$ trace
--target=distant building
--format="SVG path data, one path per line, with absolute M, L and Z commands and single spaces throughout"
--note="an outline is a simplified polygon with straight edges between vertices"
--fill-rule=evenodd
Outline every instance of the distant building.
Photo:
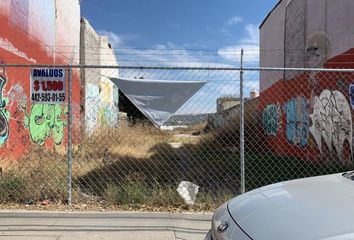
M 251 99 L 254 98 L 258 97 L 259 95 L 258 91 L 256 89 L 252 89 L 250 93 L 250 97 Z
M 221 113 L 228 109 L 238 105 L 240 102 L 240 98 L 238 97 L 232 97 L 224 96 L 226 97 L 221 97 L 217 99 L 217 113 Z
M 233 121 L 238 121 L 240 116 L 240 107 L 241 99 L 238 97 L 225 96 L 217 99 L 217 113 L 208 115 L 208 124 L 207 128 L 210 129 L 223 127 Z M 258 114 L 258 110 L 257 106 L 258 102 L 258 93 L 256 90 L 252 90 L 249 97 L 244 98 L 245 104 L 245 113 L 248 117 L 253 115 Z M 252 116 L 249 120 L 254 118 Z

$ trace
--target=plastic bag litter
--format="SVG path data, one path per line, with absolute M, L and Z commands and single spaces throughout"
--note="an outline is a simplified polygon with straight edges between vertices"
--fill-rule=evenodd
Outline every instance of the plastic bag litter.
M 177 191 L 184 200 L 186 204 L 190 205 L 194 205 L 196 198 L 196 196 L 198 192 L 199 186 L 193 183 L 186 181 L 182 181 L 177 188 Z

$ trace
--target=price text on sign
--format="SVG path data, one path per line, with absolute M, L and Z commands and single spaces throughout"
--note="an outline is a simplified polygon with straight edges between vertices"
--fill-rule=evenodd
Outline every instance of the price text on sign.
M 35 68 L 31 70 L 31 99 L 33 103 L 43 103 L 50 104 L 61 103 L 65 103 L 66 98 L 65 87 L 66 78 L 65 75 L 65 69 L 57 68 Z

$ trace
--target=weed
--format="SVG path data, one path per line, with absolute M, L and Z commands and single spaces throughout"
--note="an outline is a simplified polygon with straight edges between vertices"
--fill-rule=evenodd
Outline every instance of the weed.
M 75 146 L 73 164 L 73 200 L 82 202 L 89 201 L 105 201 L 111 205 L 127 206 L 136 209 L 150 207 L 149 210 L 157 208 L 177 208 L 187 210 L 212 210 L 223 202 L 240 193 L 240 168 L 238 119 L 233 119 L 224 127 L 209 133 L 196 137 L 179 139 L 174 132 L 163 132 L 151 126 L 136 125 L 132 127 L 123 126 L 111 129 L 102 129 L 94 134 L 81 139 L 79 146 Z M 67 160 L 65 154 L 33 145 L 22 159 L 9 163 L 0 175 L 0 202 L 24 203 L 30 199 L 37 201 L 46 198 L 56 202 L 64 202 L 67 196 Z M 283 157 L 264 150 L 261 134 L 253 132 L 254 123 L 246 122 L 246 152 L 245 156 L 246 172 L 246 189 L 250 190 L 268 184 L 291 179 L 317 175 L 333 173 L 350 169 L 352 165 L 344 165 L 325 162 L 320 165 L 292 157 Z M 189 181 L 201 186 L 194 207 L 186 205 L 181 197 L 177 194 L 176 188 L 181 181 Z M 175 141 L 184 142 L 180 148 L 173 148 L 169 143 Z M 251 139 L 257 143 L 250 144 Z

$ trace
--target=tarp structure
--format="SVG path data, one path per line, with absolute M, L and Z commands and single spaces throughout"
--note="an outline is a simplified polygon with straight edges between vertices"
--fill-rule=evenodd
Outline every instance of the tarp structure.
M 155 126 L 160 127 L 198 91 L 202 87 L 206 84 L 206 81 L 179 81 L 140 79 L 122 78 L 110 78 L 111 80 L 126 96 Z

